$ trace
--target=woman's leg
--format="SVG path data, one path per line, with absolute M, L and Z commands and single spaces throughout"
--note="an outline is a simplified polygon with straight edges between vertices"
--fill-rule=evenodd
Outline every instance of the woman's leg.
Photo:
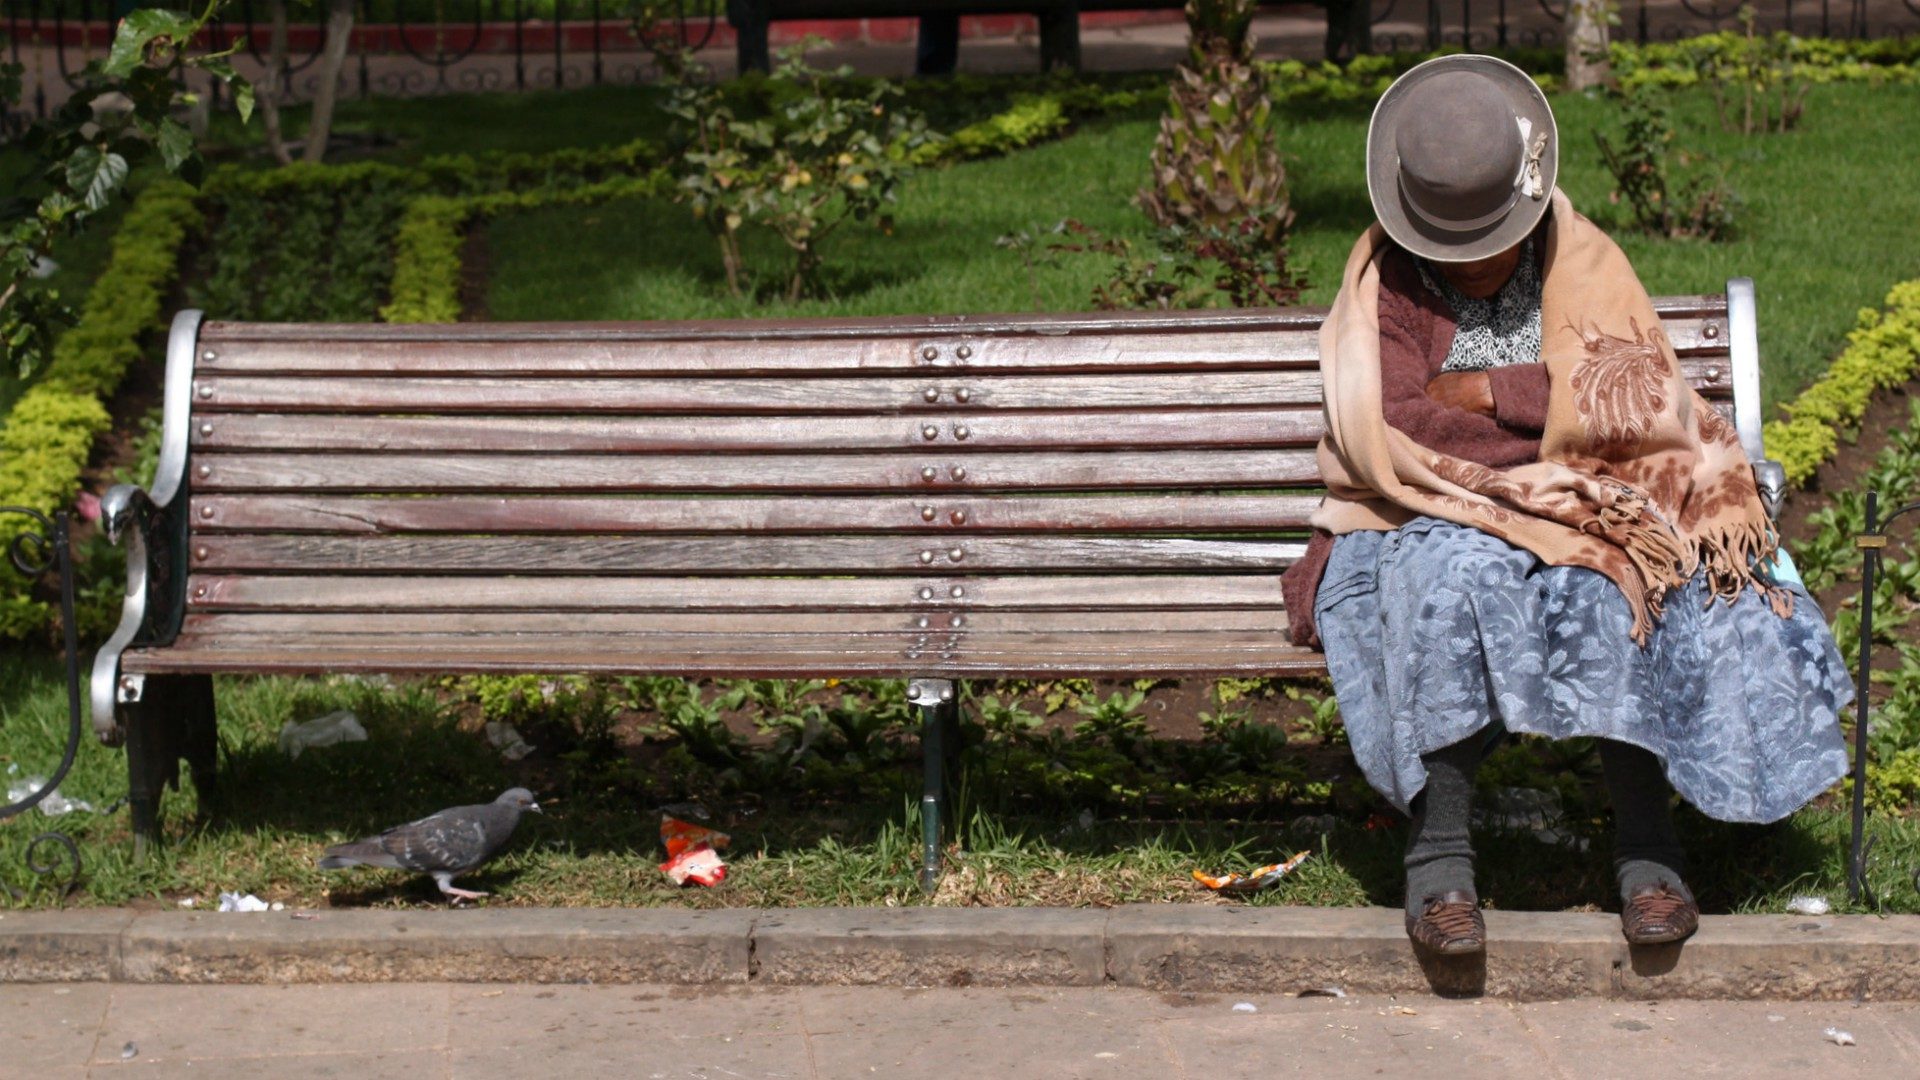
M 1405 907 L 1410 918 L 1419 918 L 1431 900 L 1456 891 L 1475 895 L 1469 824 L 1470 806 L 1474 776 L 1485 752 L 1488 739 L 1479 732 L 1461 741 L 1420 757 L 1427 773 L 1427 783 L 1411 804 L 1412 822 L 1404 860 L 1407 877 Z
M 1681 878 L 1684 871 L 1683 853 L 1672 822 L 1671 807 L 1672 790 L 1655 755 L 1641 748 L 1612 740 L 1600 740 L 1600 752 L 1616 822 L 1615 872 L 1623 902 L 1631 900 L 1635 893 L 1664 883 L 1689 900 L 1693 898 Z

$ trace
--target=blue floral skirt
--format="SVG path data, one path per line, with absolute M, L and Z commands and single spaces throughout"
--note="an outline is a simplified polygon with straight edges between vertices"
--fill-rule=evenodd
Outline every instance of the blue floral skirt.
M 1546 566 L 1532 554 L 1477 529 L 1423 517 L 1391 532 L 1357 532 L 1336 538 L 1314 608 L 1344 723 L 1357 761 L 1371 784 L 1402 811 L 1427 782 L 1420 755 L 1476 735 L 1497 719 L 1509 731 L 1553 737 L 1599 736 L 1642 747 L 1659 757 L 1675 790 L 1704 813 L 1727 822 L 1770 822 L 1790 814 L 1845 775 L 1848 761 L 1836 718 L 1853 698 L 1849 675 L 1817 604 L 1797 585 L 1793 615 L 1783 619 L 1749 589 L 1730 604 L 1714 601 L 1700 576 L 1670 595 L 1647 648 L 1632 642 L 1630 607 L 1612 581 L 1587 568 Z

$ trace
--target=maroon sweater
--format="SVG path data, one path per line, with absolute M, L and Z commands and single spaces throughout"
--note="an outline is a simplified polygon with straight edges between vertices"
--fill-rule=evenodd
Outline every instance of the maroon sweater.
M 1544 364 L 1536 362 L 1500 366 L 1487 370 L 1496 414 L 1492 417 L 1442 405 L 1426 395 L 1427 384 L 1441 372 L 1457 327 L 1451 307 L 1422 282 L 1413 256 L 1392 246 L 1381 257 L 1379 307 L 1381 330 L 1382 401 L 1385 420 L 1424 446 L 1445 454 L 1500 469 L 1537 460 L 1548 406 L 1549 382 Z M 1315 597 L 1333 544 L 1332 534 L 1316 529 L 1304 556 L 1283 574 L 1283 593 L 1294 644 L 1319 646 L 1313 615 Z M 1545 244 L 1535 242 L 1535 258 L 1540 258 Z

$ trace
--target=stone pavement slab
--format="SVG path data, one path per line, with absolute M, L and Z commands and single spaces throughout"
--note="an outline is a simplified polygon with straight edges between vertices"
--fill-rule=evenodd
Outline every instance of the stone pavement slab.
M 614 1077 L 665 1080 L 891 1077 L 1005 1080 L 1128 1077 L 1216 1080 L 1443 1075 L 1534 1080 L 1641 1080 L 1649 1076 L 1911 1080 L 1920 1070 L 1920 1004 L 1445 1000 L 1423 995 L 1334 998 L 1165 992 L 1123 987 L 1005 988 L 579 986 L 388 983 L 287 986 L 0 985 L 0 1080 L 73 1077 L 364 1078 Z M 1858 1045 L 1837 1046 L 1822 1034 L 1830 1026 L 1850 1031 Z

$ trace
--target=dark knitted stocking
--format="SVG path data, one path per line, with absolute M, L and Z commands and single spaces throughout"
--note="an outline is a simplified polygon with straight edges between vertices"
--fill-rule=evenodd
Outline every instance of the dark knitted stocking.
M 1681 877 L 1684 871 L 1683 853 L 1673 826 L 1670 803 L 1672 793 L 1658 759 L 1649 751 L 1624 743 L 1602 739 L 1599 746 L 1616 822 L 1615 871 L 1623 902 L 1639 889 L 1663 882 L 1691 900 L 1691 894 Z
M 1469 835 L 1469 815 L 1474 776 L 1487 743 L 1478 733 L 1462 741 L 1421 756 L 1428 775 L 1426 785 L 1411 803 L 1412 823 L 1404 859 L 1407 877 L 1405 910 L 1416 919 L 1424 910 L 1427 898 L 1458 890 L 1474 894 L 1472 851 Z

